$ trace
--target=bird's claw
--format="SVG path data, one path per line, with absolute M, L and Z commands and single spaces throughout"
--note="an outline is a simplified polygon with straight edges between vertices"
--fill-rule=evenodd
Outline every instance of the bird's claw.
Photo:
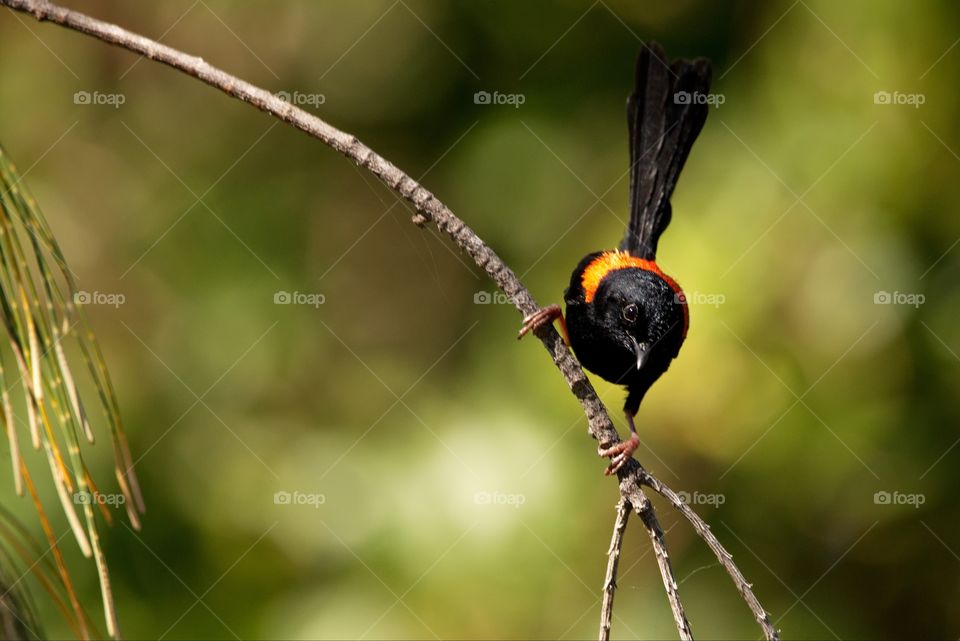
M 639 438 L 636 433 L 632 433 L 629 439 L 618 443 L 609 448 L 599 451 L 600 457 L 610 457 L 611 461 L 603 474 L 608 476 L 612 475 L 619 471 L 628 460 L 632 458 L 633 454 L 639 446 Z
M 527 316 L 523 320 L 523 324 L 518 334 L 518 340 L 522 338 L 528 333 L 533 332 L 543 326 L 551 323 L 557 319 L 562 317 L 562 313 L 560 309 L 559 305 L 553 304 L 537 311 Z

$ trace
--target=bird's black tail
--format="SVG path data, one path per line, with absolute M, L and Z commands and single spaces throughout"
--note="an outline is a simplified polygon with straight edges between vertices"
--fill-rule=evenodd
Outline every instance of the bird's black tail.
M 662 47 L 655 42 L 642 48 L 637 61 L 635 90 L 628 98 L 627 109 L 630 143 L 630 194 L 631 218 L 621 248 L 635 256 L 651 260 L 655 258 L 658 240 L 671 220 L 670 198 L 693 143 L 703 127 L 709 107 L 708 99 L 711 77 L 710 63 L 706 59 L 680 60 L 669 63 Z

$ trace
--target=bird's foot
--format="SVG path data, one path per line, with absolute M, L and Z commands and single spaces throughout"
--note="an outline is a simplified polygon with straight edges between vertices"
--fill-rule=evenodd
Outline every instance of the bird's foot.
M 523 324 L 518 334 L 518 340 L 530 332 L 534 332 L 541 327 L 550 324 L 558 319 L 562 319 L 562 312 L 558 304 L 552 304 L 533 313 L 527 316 L 523 320 Z
M 604 473 L 609 476 L 616 473 L 633 455 L 640 443 L 638 435 L 634 432 L 628 440 L 620 442 L 611 447 L 599 452 L 600 457 L 610 457 L 611 461 Z

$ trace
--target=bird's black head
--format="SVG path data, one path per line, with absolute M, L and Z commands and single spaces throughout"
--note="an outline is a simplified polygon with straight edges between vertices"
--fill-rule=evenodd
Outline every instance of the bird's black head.
M 612 270 L 600 282 L 592 302 L 595 323 L 603 327 L 607 338 L 618 346 L 622 356 L 616 360 L 630 372 L 654 379 L 665 371 L 671 360 L 677 356 L 686 334 L 687 312 L 682 293 L 676 285 L 653 271 L 636 267 Z M 623 378 L 634 378 L 624 371 Z

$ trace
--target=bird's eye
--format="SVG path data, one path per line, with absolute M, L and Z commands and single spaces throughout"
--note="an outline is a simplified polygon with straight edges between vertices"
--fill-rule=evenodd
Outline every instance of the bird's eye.
M 628 323 L 632 324 L 636 322 L 639 316 L 639 310 L 636 304 L 631 303 L 622 308 L 622 316 L 624 320 Z

